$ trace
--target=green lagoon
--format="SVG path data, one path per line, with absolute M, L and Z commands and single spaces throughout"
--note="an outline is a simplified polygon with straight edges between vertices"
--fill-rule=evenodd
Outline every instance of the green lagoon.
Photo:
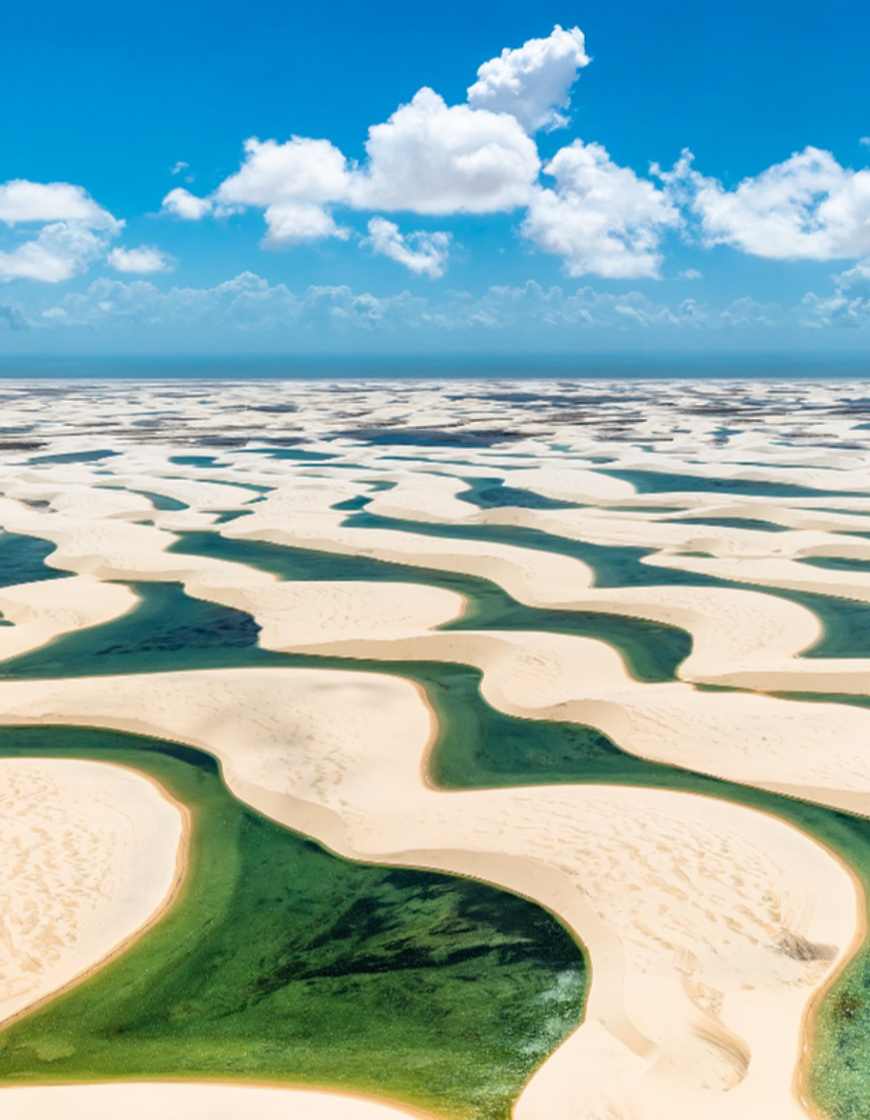
M 211 759 L 199 752 L 117 733 L 47 728 L 4 730 L 0 747 L 5 754 L 62 754 L 124 762 L 155 776 L 194 810 L 196 828 L 191 875 L 180 904 L 133 948 L 86 983 L 0 1035 L 0 1076 L 11 1081 L 112 1077 L 205 1076 L 285 1080 L 369 1091 L 470 1120 L 502 1120 L 530 1072 L 581 1019 L 587 974 L 582 952 L 562 926 L 543 910 L 508 893 L 452 876 L 351 863 L 258 816 L 228 794 Z M 0 666 L 0 677 L 14 679 L 238 666 L 319 667 L 397 673 L 423 685 L 442 725 L 430 762 L 432 778 L 444 788 L 470 789 L 566 782 L 606 782 L 674 789 L 722 798 L 775 814 L 818 837 L 851 864 L 870 894 L 870 820 L 632 757 L 591 727 L 516 719 L 493 711 L 480 697 L 478 671 L 460 665 L 346 660 L 270 653 L 257 646 L 257 627 L 249 615 L 190 598 L 176 584 L 142 583 L 142 604 L 120 620 L 59 639 L 46 648 Z M 561 616 L 564 632 L 575 632 L 575 612 L 543 612 L 521 606 L 483 580 L 248 541 L 229 541 L 207 533 L 186 535 L 173 551 L 219 555 L 297 579 L 396 579 L 441 583 L 469 597 L 469 616 L 456 625 L 546 630 L 541 615 Z M 842 975 L 818 1014 L 810 1088 L 831 1120 L 867 1120 L 870 1059 L 870 950 L 865 946 Z M 676 656 L 653 632 L 635 629 L 620 639 L 653 679 L 666 679 Z M 617 617 L 597 615 L 605 641 Z

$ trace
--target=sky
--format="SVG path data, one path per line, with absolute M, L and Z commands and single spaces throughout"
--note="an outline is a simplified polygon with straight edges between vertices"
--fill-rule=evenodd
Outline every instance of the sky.
M 733 0 L 727 7 L 683 0 L 593 0 L 587 3 L 442 0 L 436 5 L 334 3 L 117 2 L 33 0 L 8 8 L 0 48 L 0 282 L 0 355 L 79 354 L 301 355 L 336 354 L 574 354 L 645 353 L 870 355 L 870 8 L 858 0 Z

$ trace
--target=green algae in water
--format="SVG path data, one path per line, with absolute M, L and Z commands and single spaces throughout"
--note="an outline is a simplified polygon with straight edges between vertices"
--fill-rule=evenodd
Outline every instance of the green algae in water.
M 167 597 L 150 622 L 141 628 L 139 649 L 129 632 L 119 654 L 118 644 L 99 645 L 108 628 L 100 626 L 71 637 L 81 643 L 100 638 L 88 656 L 85 643 L 76 652 L 85 662 L 66 662 L 68 670 L 89 672 L 145 671 L 166 667 L 177 659 L 188 668 L 202 668 L 214 663 L 302 665 L 397 673 L 423 683 L 442 720 L 442 731 L 431 758 L 432 777 L 451 788 L 479 788 L 561 781 L 621 783 L 673 789 L 719 797 L 772 813 L 815 835 L 841 855 L 870 888 L 870 822 L 857 817 L 633 757 L 590 729 L 573 725 L 520 720 L 493 711 L 479 698 L 477 673 L 462 666 L 427 665 L 271 654 L 256 647 L 256 628 L 248 615 L 192 600 L 180 611 L 183 595 L 176 585 L 142 585 L 148 596 L 157 589 Z M 865 1120 L 863 1082 L 870 1029 L 870 947 L 865 947 L 847 970 L 821 1009 L 810 1082 L 814 1096 L 825 1105 L 833 1120 Z M 361 579 L 358 558 L 343 558 Z M 310 564 L 319 565 L 322 556 L 302 551 Z M 168 615 L 157 633 L 154 624 L 160 614 Z M 443 1102 L 446 1094 L 438 1088 L 437 1099 Z M 26 676 L 39 675 L 33 664 Z M 365 1088 L 360 1081 L 348 1081 L 351 1086 Z M 376 1092 L 392 1092 L 379 1083 Z M 52 1050 L 49 1039 L 40 1053 Z
M 190 872 L 178 903 L 158 925 L 88 981 L 0 1034 L 0 1078 L 8 1082 L 71 1081 L 127 1078 L 204 1077 L 274 1080 L 371 1092 L 471 1120 L 507 1120 L 511 1103 L 535 1068 L 580 1022 L 588 976 L 582 951 L 564 927 L 542 908 L 506 891 L 457 876 L 350 862 L 251 811 L 226 792 L 213 759 L 201 752 L 123 733 L 52 727 L 0 731 L 0 757 L 64 756 L 122 763 L 155 777 L 194 812 Z
M 854 867 L 866 885 L 870 885 L 870 821 L 642 759 L 623 753 L 603 736 L 588 737 L 576 725 L 520 720 L 491 710 L 478 693 L 479 673 L 462 666 L 357 661 L 274 654 L 269 663 L 398 673 L 422 683 L 443 724 L 431 758 L 431 773 L 439 783 L 454 788 L 482 788 L 550 782 L 606 782 L 681 790 L 727 799 L 775 814 L 823 840 Z M 202 1076 L 267 1076 L 259 1064 L 252 1074 L 245 1062 L 261 1059 L 256 1033 L 241 1040 L 231 1032 L 226 1003 L 222 1003 L 217 1027 L 219 1048 L 212 1038 L 199 1051 L 191 1042 L 193 1027 L 201 1006 L 195 1001 L 173 1011 L 173 1031 L 178 1017 L 188 1023 L 188 1035 L 179 1025 L 173 1046 L 164 1051 L 147 1002 L 129 1027 L 115 1029 L 108 1014 L 116 1004 L 111 1002 L 95 1010 L 98 1040 L 93 1053 L 109 1062 L 108 1076 L 143 1076 L 141 1062 L 154 1061 L 155 1077 L 166 1071 L 156 1066 L 179 1045 L 184 1047 L 185 1076 L 197 1062 L 236 1062 L 227 1068 L 206 1064 Z M 860 1110 L 861 1055 L 870 1035 L 870 991 L 860 986 L 870 979 L 870 950 L 863 950 L 821 1011 L 817 1060 L 811 1072 L 814 1094 L 827 1105 L 830 1086 L 852 1086 L 842 1096 L 852 1102 L 831 1115 L 836 1120 L 864 1120 L 866 1114 Z M 57 1053 L 79 1029 L 77 1003 L 69 1014 L 67 1001 L 96 990 L 101 1006 L 108 997 L 102 989 L 92 989 L 109 971 L 15 1028 L 12 1040 L 32 1039 L 33 1045 L 7 1054 L 10 1043 L 0 1053 L 0 1074 L 15 1079 L 93 1076 L 90 1056 L 77 1052 L 51 1063 L 49 1073 L 36 1054 Z M 307 1047 L 305 1061 L 312 1083 L 334 1084 L 417 1100 L 464 1116 L 497 1117 L 508 1115 L 501 1105 L 475 1112 L 476 1104 L 468 1108 L 467 1085 L 478 1084 L 469 1070 L 467 1053 L 457 1065 L 453 1053 L 443 1054 L 445 1070 L 458 1071 L 463 1087 L 455 1089 L 460 1103 L 454 1108 L 449 1102 L 449 1088 L 437 1083 L 432 1101 L 416 1090 L 411 1094 L 390 1080 L 373 1083 L 367 1052 L 351 1048 L 349 1065 L 330 1060 L 327 1073 L 320 1073 L 307 1036 L 296 1040 Z M 261 664 L 256 647 L 237 646 L 235 654 L 240 664 Z M 403 1036 L 404 1049 L 395 1051 L 408 1077 L 418 1068 Z M 201 668 L 208 663 L 206 646 L 188 650 L 189 668 Z M 113 1072 L 116 1054 L 131 1062 L 134 1049 L 139 1065 Z M 499 1045 L 497 1036 L 504 1024 L 495 1024 L 496 1038 L 483 1034 L 487 1056 Z M 117 1051 L 108 1049 L 115 1039 L 136 1040 L 136 1047 Z M 835 1001 L 846 982 L 857 988 L 845 1003 Z M 392 1036 L 385 1037 L 378 1027 L 377 1046 L 388 1049 Z M 116 759 L 143 768 L 128 752 Z M 333 1023 L 324 1009 L 329 1024 L 327 1048 L 333 1046 Z M 67 748 L 79 758 L 85 755 L 74 740 Z M 30 1031 L 48 1023 L 49 1034 L 30 1035 Z M 331 988 L 319 993 L 327 1002 L 337 997 Z M 139 945 L 166 930 L 163 923 Z M 60 1010 L 66 1017 L 58 1022 L 47 1018 Z M 301 1079 L 296 1071 L 286 1075 L 290 1081 Z M 836 1010 L 844 1006 L 851 1009 L 847 1017 Z M 832 1014 L 834 1034 L 824 1015 Z M 338 1066 L 346 1081 L 336 1081 Z M 75 1072 L 76 1062 L 83 1062 L 79 1076 Z M 162 961 L 159 945 L 153 959 Z M 226 620 L 218 632 L 226 634 Z M 117 965 L 129 964 L 127 955 Z

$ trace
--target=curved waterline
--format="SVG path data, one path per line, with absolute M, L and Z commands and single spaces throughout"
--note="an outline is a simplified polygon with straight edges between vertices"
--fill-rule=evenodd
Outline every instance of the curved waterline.
M 214 760 L 202 751 L 123 733 L 57 726 L 2 729 L 0 756 L 70 757 L 121 762 L 155 778 L 191 810 L 193 822 L 188 872 L 177 903 L 156 926 L 85 982 L 0 1033 L 0 1079 L 14 1083 L 155 1078 L 258 1080 L 363 1091 L 467 1120 L 506 1120 L 511 1102 L 539 1063 L 580 1023 L 588 976 L 584 956 L 570 933 L 541 907 L 505 890 L 449 874 L 347 860 L 258 814 L 228 793 Z
M 500 785 L 526 785 L 544 782 L 601 782 L 674 789 L 720 797 L 786 819 L 822 842 L 855 869 L 866 891 L 870 880 L 870 823 L 859 817 L 636 758 L 623 752 L 603 736 L 586 739 L 576 725 L 520 720 L 494 712 L 479 696 L 477 671 L 460 666 L 315 657 L 271 653 L 256 646 L 256 627 L 249 615 L 184 597 L 177 585 L 141 584 L 151 619 L 137 626 L 134 613 L 112 623 L 60 639 L 57 643 L 4 666 L 6 676 L 85 675 L 178 668 L 263 665 L 306 666 L 392 672 L 421 683 L 442 722 L 442 731 L 431 756 L 431 776 L 436 783 L 451 788 L 484 788 Z M 870 1035 L 870 1023 L 855 1013 L 845 1014 L 840 995 L 856 976 L 870 975 L 870 957 L 866 944 L 821 1005 L 818 1015 L 817 1060 L 808 1077 L 816 1097 L 828 1106 L 832 1089 L 844 1086 L 831 1114 L 838 1120 L 859 1120 L 864 1114 L 857 1110 L 863 1083 L 859 1058 Z M 166 620 L 169 633 L 161 638 L 153 623 L 162 615 Z M 127 627 L 126 645 L 112 639 L 111 627 L 117 640 Z M 341 557 L 341 561 L 356 569 L 357 558 Z M 408 577 L 420 583 L 420 569 L 412 569 Z M 145 640 L 138 648 L 134 639 L 137 628 Z M 271 554 L 286 551 L 280 546 L 265 546 Z M 824 1040 L 836 1036 L 833 1051 Z M 62 652 L 61 643 L 78 643 Z M 503 722 L 512 720 L 515 734 Z

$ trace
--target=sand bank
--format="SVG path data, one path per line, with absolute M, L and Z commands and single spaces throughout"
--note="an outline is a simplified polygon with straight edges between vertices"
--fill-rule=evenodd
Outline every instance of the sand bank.
M 252 806 L 352 857 L 412 864 L 473 875 L 525 894 L 558 913 L 590 949 L 594 977 L 587 1022 L 537 1075 L 518 1107 L 518 1117 L 593 1116 L 614 1093 L 613 1084 L 590 1079 L 592 1071 L 620 1066 L 619 1105 L 646 1117 L 705 1116 L 799 1116 L 791 1085 L 799 1053 L 801 1009 L 852 943 L 859 903 L 851 877 L 824 849 L 798 831 L 758 812 L 689 794 L 602 786 L 565 786 L 446 794 L 426 788 L 421 771 L 431 730 L 429 713 L 414 687 L 394 677 L 310 670 L 235 670 L 73 681 L 28 682 L 0 688 L 2 722 L 76 723 L 150 733 L 205 747 L 220 757 L 229 786 Z M 576 1072 L 566 1082 L 564 1061 Z
M 183 871 L 184 814 L 154 782 L 122 767 L 89 761 L 39 758 L 1 758 L 0 771 L 0 1023 L 8 1020 L 73 982 L 119 950 L 158 913 L 172 895 Z
M 428 1115 L 408 1108 L 334 1093 L 228 1084 L 128 1082 L 127 1083 L 15 1088 L 0 1089 L 0 1107 L 6 1120 L 39 1120 L 61 1116 L 66 1120 L 116 1120 L 121 1115 L 127 1120 L 152 1120 L 157 1114 L 164 1120 L 238 1120 L 242 1115 L 248 1120 L 416 1120 Z

